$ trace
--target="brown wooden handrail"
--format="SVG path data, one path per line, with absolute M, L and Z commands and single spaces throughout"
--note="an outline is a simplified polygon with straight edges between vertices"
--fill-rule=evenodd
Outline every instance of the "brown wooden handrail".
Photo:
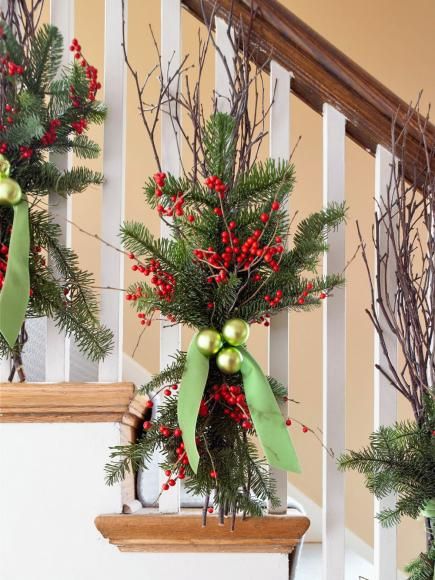
M 253 0 L 252 6 L 256 13 L 253 25 L 252 42 L 269 50 L 255 52 L 257 63 L 263 66 L 270 56 L 285 68 L 293 73 L 292 91 L 317 112 L 321 113 L 324 102 L 330 104 L 346 116 L 346 133 L 358 144 L 374 155 L 378 143 L 391 151 L 391 123 L 395 117 L 398 130 L 403 127 L 409 105 L 303 22 L 276 0 Z M 424 169 L 425 160 L 423 155 L 417 117 L 408 124 L 407 143 L 407 157 L 405 161 L 405 174 L 412 181 L 416 173 Z M 226 19 L 231 11 L 235 18 L 248 27 L 251 17 L 251 0 L 218 0 L 219 14 Z M 201 21 L 209 21 L 216 4 L 216 0 L 183 0 L 184 6 Z M 430 145 L 435 146 L 435 126 L 429 123 L 426 130 Z

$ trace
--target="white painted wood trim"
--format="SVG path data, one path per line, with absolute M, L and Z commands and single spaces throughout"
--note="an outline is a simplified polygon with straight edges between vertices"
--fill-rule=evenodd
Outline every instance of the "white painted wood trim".
M 104 99 L 108 109 L 108 115 L 104 125 L 103 168 L 105 179 L 102 198 L 102 218 L 101 237 L 114 246 L 120 249 L 119 230 L 124 218 L 125 190 L 125 99 L 126 88 L 125 67 L 122 46 L 122 5 L 120 0 L 105 0 L 104 92 Z M 114 334 L 114 349 L 99 365 L 99 381 L 120 381 L 122 376 L 123 318 L 123 293 L 102 290 L 101 299 L 101 322 L 110 328 Z M 124 281 L 124 255 L 103 243 L 101 249 L 101 287 L 110 286 L 123 289 Z
M 345 449 L 345 383 L 346 379 L 345 316 L 346 309 L 344 288 L 333 291 L 333 296 L 325 300 L 323 308 L 323 441 L 326 448 L 332 448 L 337 457 Z M 345 558 L 345 503 L 344 474 L 338 471 L 335 458 L 330 457 L 324 449 L 323 454 L 323 580 L 344 580 Z M 323 190 L 324 204 L 345 201 L 345 117 L 326 103 L 323 108 Z M 345 229 L 341 225 L 338 230 L 329 235 L 330 250 L 324 258 L 324 273 L 343 272 L 345 265 Z
M 217 103 L 217 110 L 221 112 L 230 112 L 231 106 L 232 89 L 230 79 L 234 77 L 234 53 L 232 44 L 228 32 L 228 24 L 221 18 L 215 16 L 215 42 L 220 51 L 215 50 L 215 91 Z
M 374 567 L 376 580 L 396 580 L 397 568 L 397 531 L 395 527 L 383 528 L 377 519 L 374 519 Z M 374 431 L 382 425 L 390 425 L 394 423 L 397 417 L 397 393 L 387 379 L 375 368 L 374 375 Z M 379 144 L 376 151 L 375 168 L 375 195 L 376 213 L 382 210 L 382 199 L 387 197 L 393 161 L 393 155 Z M 392 361 L 397 363 L 397 340 L 386 324 L 383 315 L 379 313 L 380 324 L 384 329 L 384 336 Z M 380 345 L 379 337 L 375 331 L 374 340 L 374 363 L 386 367 L 387 361 Z M 376 514 L 383 509 L 394 506 L 396 497 L 392 494 L 380 500 L 374 498 L 374 509 Z M 396 283 L 394 262 L 390 262 L 388 271 L 386 272 L 387 284 L 393 294 Z M 388 244 L 386 230 L 379 232 L 379 242 L 381 250 L 387 250 Z
M 49 382 L 56 381 L 68 381 L 70 372 L 70 339 L 56 325 L 54 320 L 47 318 L 46 358 L 45 373 L 45 380 Z M 50 20 L 52 24 L 58 27 L 64 39 L 64 51 L 61 65 L 67 65 L 71 59 L 71 53 L 68 47 L 74 35 L 74 0 L 51 0 L 50 9 Z M 60 242 L 67 246 L 71 246 L 71 226 L 70 221 L 72 217 L 72 197 L 63 198 L 54 192 L 48 195 L 48 206 L 61 230 Z M 62 171 L 72 169 L 72 152 L 64 154 L 50 154 L 50 160 Z
M 161 0 L 161 30 L 165 31 L 161 40 L 161 51 L 162 65 L 165 81 L 173 75 L 180 65 L 181 59 L 181 0 Z M 176 128 L 171 119 L 170 114 L 163 114 L 161 118 L 161 157 L 162 171 L 178 176 L 180 175 L 180 169 L 179 150 L 180 136 L 175 132 Z M 164 328 L 165 322 L 160 322 L 160 368 L 162 369 L 171 361 L 171 357 L 181 345 L 181 326 L 176 326 Z M 177 485 L 162 494 L 159 501 L 159 510 L 163 513 L 175 513 L 179 511 L 180 505 L 180 481 Z M 170 237 L 171 231 L 165 223 L 161 222 L 160 233 L 162 237 Z M 167 478 L 161 470 L 159 477 L 160 485 L 166 482 Z M 169 89 L 173 94 L 178 88 L 175 83 Z M 167 106 L 167 112 L 171 112 Z
M 269 154 L 272 159 L 288 160 L 290 153 L 290 88 L 291 74 L 276 62 L 272 60 L 270 72 L 270 100 L 272 104 L 270 114 Z M 272 318 L 269 334 L 269 374 L 274 377 L 289 388 L 289 313 L 285 310 Z M 276 482 L 277 494 L 281 504 L 274 508 L 269 505 L 268 509 L 269 513 L 279 514 L 286 513 L 287 508 L 288 480 L 287 472 L 271 467 L 271 474 Z M 282 403 L 281 408 L 284 417 L 288 416 L 288 403 Z

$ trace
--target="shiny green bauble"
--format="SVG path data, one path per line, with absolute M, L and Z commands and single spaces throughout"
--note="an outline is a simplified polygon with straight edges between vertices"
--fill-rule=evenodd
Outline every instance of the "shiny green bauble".
M 227 321 L 224 325 L 222 330 L 222 334 L 225 341 L 229 344 L 233 346 L 240 346 L 246 343 L 249 337 L 250 329 L 249 324 L 245 321 L 241 319 L 235 318 Z
M 228 374 L 234 374 L 240 371 L 243 361 L 243 357 L 239 350 L 235 348 L 231 347 L 225 347 L 220 350 L 216 358 L 216 363 L 218 367 L 223 373 Z
M 22 197 L 22 191 L 18 183 L 14 180 L 8 177 L 4 177 L 0 179 L 0 205 L 7 206 L 12 206 L 16 205 L 21 201 Z
M 198 333 L 196 341 L 199 350 L 204 356 L 210 357 L 218 353 L 222 346 L 223 342 L 221 334 L 216 330 L 211 328 L 207 328 L 202 330 Z

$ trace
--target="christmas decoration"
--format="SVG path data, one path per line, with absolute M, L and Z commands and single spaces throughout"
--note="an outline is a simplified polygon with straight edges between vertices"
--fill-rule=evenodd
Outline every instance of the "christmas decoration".
M 377 333 L 384 363 L 375 367 L 389 383 L 385 388 L 392 386 L 409 402 L 415 420 L 382 427 L 370 436 L 370 445 L 359 452 L 350 451 L 339 459 L 341 469 L 354 469 L 364 474 L 368 489 L 380 499 L 391 493 L 396 494 L 395 506 L 381 511 L 377 516 L 384 526 L 398 525 L 402 517 L 425 518 L 427 551 L 407 567 L 410 580 L 435 580 L 435 515 L 433 509 L 435 498 L 435 359 L 434 355 L 435 285 L 435 177 L 432 170 L 434 151 L 428 145 L 427 124 L 423 123 L 418 107 L 408 109 L 400 130 L 392 123 L 392 150 L 394 158 L 389 186 L 380 204 L 375 219 L 373 239 L 376 261 L 375 272 L 371 272 L 371 257 L 358 226 L 361 247 L 370 285 L 372 302 L 367 311 Z M 416 169 L 414 181 L 409 183 L 404 174 L 405 163 L 417 157 L 408 149 L 407 130 L 410 125 L 420 128 L 420 158 L 427 162 L 424 171 Z M 403 361 L 398 369 L 397 359 Z M 391 347 L 393 338 L 397 345 Z
M 71 169 L 60 170 L 47 154 L 72 152 L 80 158 L 96 158 L 100 147 L 84 134 L 92 123 L 101 123 L 105 116 L 105 107 L 95 99 L 100 86 L 97 70 L 87 62 L 77 38 L 73 40 L 70 48 L 74 55 L 74 62 L 68 67 L 60 68 L 64 40 L 56 27 L 35 25 L 39 18 L 34 6 L 24 12 L 26 21 L 21 23 L 18 4 L 9 3 L 6 20 L 0 22 L 0 247 L 0 357 L 12 356 L 13 364 L 10 380 L 17 371 L 24 381 L 21 354 L 27 336 L 24 324 L 25 318 L 47 316 L 54 319 L 60 330 L 73 335 L 79 348 L 94 361 L 103 358 L 111 347 L 111 332 L 98 323 L 98 309 L 91 275 L 79 268 L 77 256 L 60 242 L 61 228 L 47 212 L 46 195 L 56 193 L 63 197 L 84 190 L 90 185 L 102 183 L 102 175 L 85 167 L 75 166 Z
M 230 115 L 216 110 L 208 120 L 203 118 L 198 87 L 189 91 L 193 98 L 170 91 L 161 68 L 161 94 L 157 102 L 172 107 L 174 126 L 181 127 L 176 111 L 182 105 L 192 123 L 191 131 L 181 130 L 193 154 L 193 168 L 179 177 L 167 173 L 161 165 L 153 132 L 153 120 L 142 117 L 156 156 L 157 172 L 145 183 L 145 195 L 150 206 L 171 229 L 172 239 L 155 239 L 144 224 L 128 221 L 121 229 L 122 242 L 132 261 L 132 270 L 140 276 L 128 289 L 126 298 L 137 311 L 139 320 L 151 324 L 155 317 L 167 319 L 169 324 L 185 324 L 196 331 L 186 353 L 174 353 L 174 360 L 139 391 L 151 397 L 150 413 L 144 424 L 144 434 L 136 444 L 112 448 L 111 461 L 106 467 L 109 484 L 122 479 L 128 470 L 146 467 L 154 452 L 160 451 L 160 464 L 167 476 L 162 493 L 182 480 L 187 491 L 204 498 L 204 519 L 210 507 L 216 508 L 221 519 L 226 513 L 262 515 L 266 500 L 277 505 L 274 482 L 269 473 L 268 463 L 290 471 L 299 471 L 299 463 L 278 403 L 285 401 L 288 389 L 266 375 L 245 346 L 252 324 L 268 326 L 270 317 L 284 310 L 304 311 L 319 305 L 343 280 L 341 274 L 324 277 L 317 275 L 318 261 L 327 249 L 326 235 L 345 219 L 345 207 L 334 204 L 302 220 L 294 230 L 292 248 L 289 243 L 291 219 L 287 211 L 287 202 L 294 185 L 294 166 L 289 159 L 257 161 L 251 147 L 266 135 L 252 133 L 254 127 L 265 126 L 263 121 L 250 117 L 252 109 L 266 113 L 267 106 L 249 107 L 248 88 L 254 84 L 249 56 L 238 48 L 246 45 L 239 36 L 243 31 L 235 29 L 235 77 L 239 81 L 231 97 Z M 139 102 L 146 102 L 143 92 L 146 83 L 137 82 Z M 261 451 L 251 440 L 258 435 Z M 161 397 L 156 411 L 153 403 L 155 396 Z M 162 112 L 155 106 L 152 113 L 158 115 Z M 171 82 L 176 86 L 179 80 L 176 75 Z M 134 71 L 126 53 L 127 66 Z

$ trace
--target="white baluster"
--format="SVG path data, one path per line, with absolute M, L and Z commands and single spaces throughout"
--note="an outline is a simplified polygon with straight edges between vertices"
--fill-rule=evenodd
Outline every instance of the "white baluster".
M 323 310 L 323 441 L 326 448 L 332 448 L 336 455 L 341 453 L 345 446 L 345 390 L 346 368 L 345 329 L 345 289 L 335 289 L 332 297 L 325 300 Z M 344 474 L 337 470 L 336 462 L 324 449 L 323 454 L 323 527 L 322 531 L 323 551 L 323 580 L 344 580 L 345 507 Z M 344 201 L 345 177 L 345 117 L 329 105 L 325 104 L 323 110 L 323 180 L 324 204 Z M 344 227 L 342 226 L 335 232 L 330 233 L 329 240 L 330 249 L 324 259 L 324 273 L 341 273 L 345 266 L 345 236 Z
M 122 46 L 122 4 L 120 0 L 106 0 L 105 5 L 104 91 L 104 100 L 108 108 L 109 113 L 104 125 L 103 169 L 105 177 L 102 200 L 102 223 L 101 232 L 102 238 L 114 246 L 120 248 L 119 234 L 120 226 L 124 218 L 125 186 L 125 96 L 126 89 L 125 68 Z M 101 322 L 114 332 L 114 349 L 99 365 L 99 381 L 120 381 L 122 376 L 123 330 L 123 293 L 102 290 L 101 302 Z M 124 255 L 103 244 L 101 250 L 101 286 L 106 287 L 124 288 Z
M 395 527 L 385 528 L 375 518 L 374 529 L 374 564 L 376 580 L 395 580 L 397 576 L 397 536 Z M 376 430 L 382 425 L 392 425 L 396 419 L 397 393 L 386 378 L 375 368 L 374 381 L 374 429 Z M 382 212 L 382 199 L 386 199 L 391 173 L 393 161 L 393 155 L 379 144 L 376 151 L 375 176 L 375 193 L 376 213 Z M 384 337 L 391 361 L 397 364 L 397 340 L 386 323 L 384 316 L 379 312 L 380 325 L 384 330 Z M 374 352 L 374 363 L 386 368 L 388 363 L 380 344 L 379 337 L 375 331 Z M 385 283 L 389 290 L 390 299 L 394 294 L 394 289 L 396 285 L 395 270 L 394 264 L 390 258 Z M 380 500 L 374 499 L 374 506 L 375 514 L 386 508 L 393 507 L 395 502 L 395 496 L 392 494 Z M 379 239 L 380 253 L 386 251 L 388 247 L 388 235 L 384 228 L 379 230 Z M 390 195 L 394 195 L 393 190 Z
M 270 96 L 272 104 L 270 114 L 269 154 L 272 159 L 288 160 L 290 153 L 290 88 L 291 74 L 276 62 L 272 60 L 270 71 Z M 269 336 L 269 374 L 277 379 L 285 386 L 289 387 L 289 313 L 285 311 L 272 318 Z M 273 468 L 271 468 L 271 474 L 276 482 L 277 494 L 281 504 L 277 507 L 269 506 L 269 513 L 281 514 L 287 512 L 287 472 Z M 283 403 L 281 407 L 283 414 L 287 417 L 288 409 L 287 403 Z
M 234 76 L 234 54 L 232 42 L 228 30 L 228 24 L 222 19 L 216 16 L 215 21 L 216 34 L 215 41 L 219 50 L 215 50 L 215 90 L 217 102 L 217 109 L 222 112 L 230 112 L 231 106 L 231 80 Z
M 161 40 L 161 53 L 164 83 L 177 71 L 181 61 L 181 5 L 180 0 L 161 0 L 161 30 L 165 31 Z M 176 104 L 172 103 L 172 112 L 167 105 L 166 109 L 169 114 L 163 114 L 161 118 L 161 158 L 162 170 L 175 176 L 180 176 L 179 143 L 179 137 L 175 125 L 171 119 L 170 114 L 175 112 L 174 108 Z M 161 321 L 160 332 L 160 368 L 164 368 L 171 361 L 171 357 L 180 348 L 181 340 L 181 326 L 175 326 L 164 328 L 165 323 Z M 178 484 L 162 494 L 159 501 L 159 511 L 166 513 L 174 513 L 179 511 L 180 503 L 180 487 Z M 170 237 L 171 231 L 165 223 L 161 222 L 161 228 L 160 232 L 162 237 Z M 177 92 L 177 78 L 169 89 L 172 95 Z M 168 480 L 162 471 L 160 475 L 160 484 Z
M 56 325 L 52 319 L 47 318 L 46 360 L 45 371 L 45 378 L 46 382 L 68 381 L 70 370 L 70 339 Z M 57 26 L 64 38 L 64 51 L 62 61 L 63 67 L 71 61 L 71 52 L 67 49 L 74 33 L 74 0 L 51 0 L 51 11 L 50 16 L 51 24 Z M 63 198 L 54 192 L 49 194 L 48 201 L 49 210 L 58 224 L 61 230 L 60 242 L 67 246 L 71 246 L 71 226 L 68 220 L 72 218 L 72 197 Z M 50 154 L 50 160 L 62 171 L 72 169 L 72 152 L 64 154 Z

